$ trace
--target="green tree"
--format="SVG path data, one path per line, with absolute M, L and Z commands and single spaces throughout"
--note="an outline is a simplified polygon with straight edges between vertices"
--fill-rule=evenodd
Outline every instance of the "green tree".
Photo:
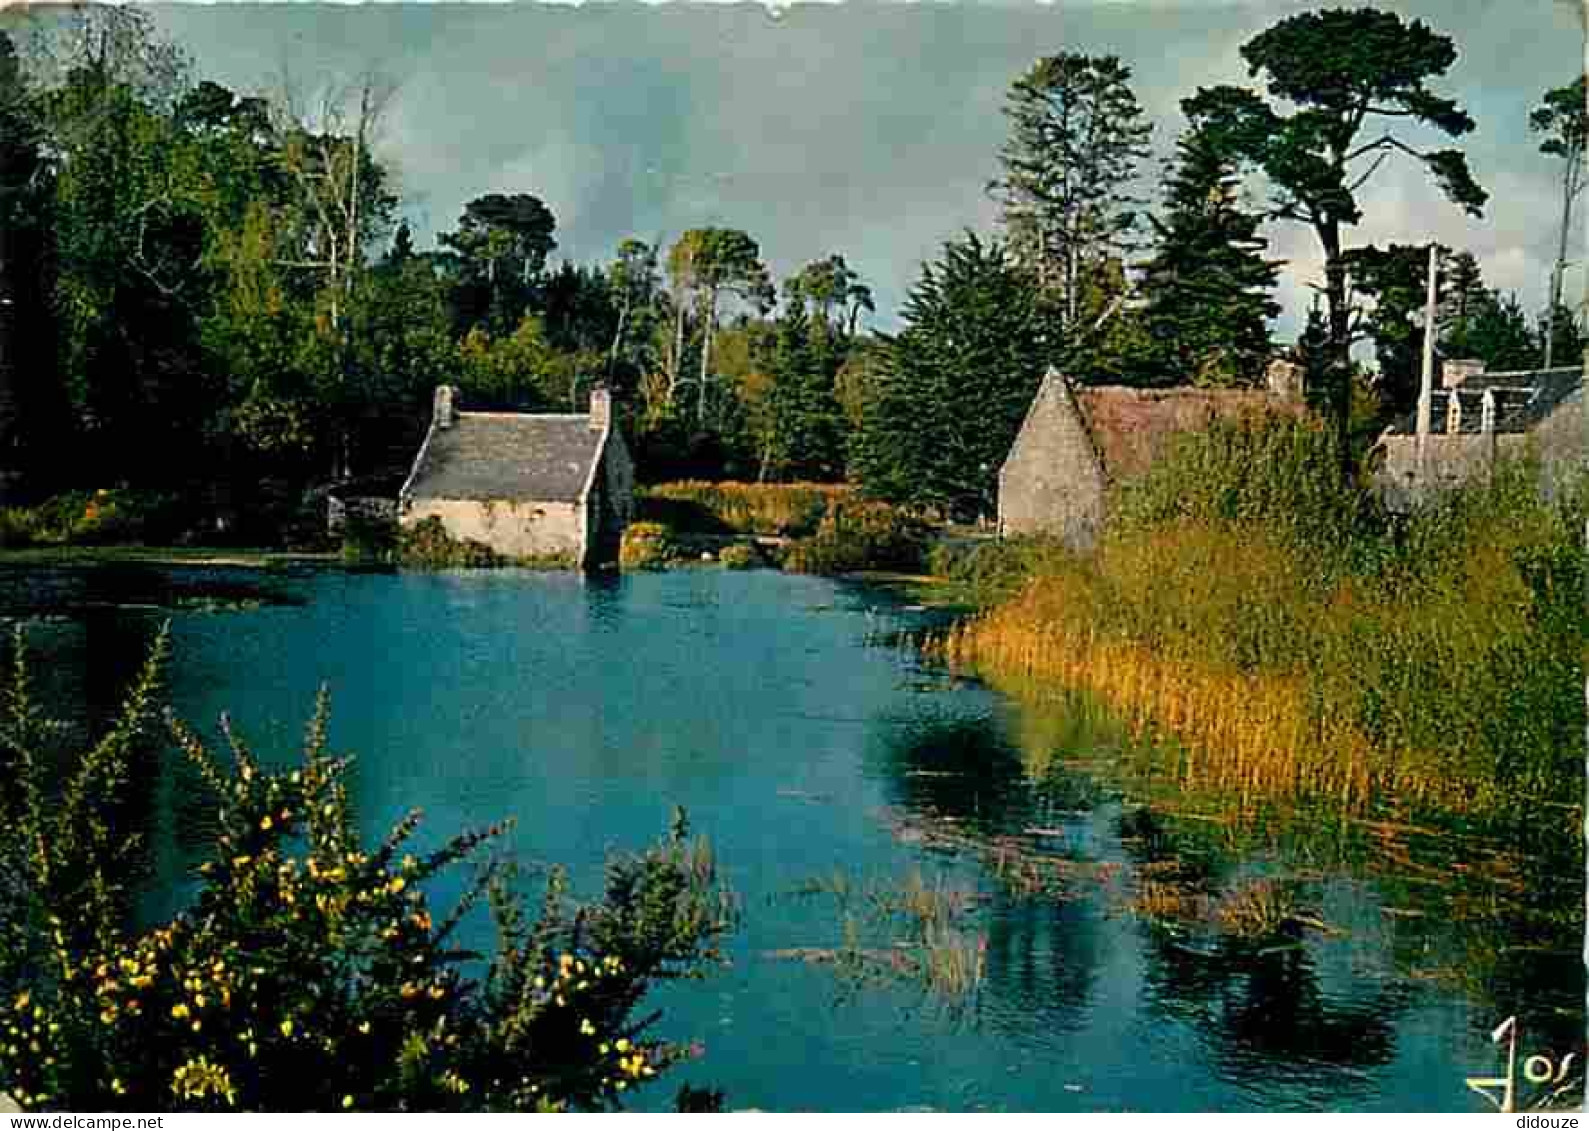
M 555 218 L 544 202 L 534 195 L 492 193 L 468 201 L 456 230 L 441 234 L 440 242 L 460 256 L 465 321 L 461 330 L 483 321 L 496 333 L 516 325 L 530 306 L 532 284 L 539 278 L 550 252 L 555 249 Z
M 820 322 L 831 337 L 853 338 L 861 311 L 876 312 L 871 290 L 849 266 L 842 255 L 834 254 L 804 266 L 784 283 L 786 302 L 801 305 Z
M 26 336 L 37 336 L 43 312 L 27 281 L 38 276 L 44 268 L 42 211 L 45 201 L 45 164 L 40 148 L 41 132 L 33 92 L 23 73 L 12 39 L 0 30 L 0 505 L 14 502 L 27 470 L 26 396 L 21 377 L 41 360 L 24 354 Z M 22 334 L 24 324 L 32 327 L 31 335 Z
M 816 326 L 801 301 L 790 304 L 777 324 L 772 352 L 767 367 L 770 377 L 768 433 L 762 455 L 760 478 L 831 480 L 840 478 L 843 470 L 842 414 L 833 389 L 838 354 L 827 346 L 830 330 Z
M 1395 415 L 1415 408 L 1421 385 L 1424 313 L 1427 297 L 1428 247 L 1392 244 L 1383 249 L 1370 246 L 1347 252 L 1353 290 L 1374 300 L 1372 309 L 1363 320 L 1365 330 L 1374 343 L 1379 372 L 1378 388 L 1385 410 Z M 1445 266 L 1453 262 L 1448 249 L 1439 248 L 1442 266 L 1437 283 L 1438 289 L 1449 289 L 1449 272 Z
M 1270 101 L 1249 89 L 1230 86 L 1203 88 L 1182 104 L 1188 117 L 1222 153 L 1263 170 L 1275 192 L 1269 216 L 1308 224 L 1318 237 L 1325 258 L 1325 284 L 1333 362 L 1332 401 L 1344 473 L 1349 475 L 1355 460 L 1350 445 L 1352 391 L 1349 300 L 1343 231 L 1362 220 L 1357 193 L 1389 156 L 1399 153 L 1422 164 L 1450 200 L 1478 216 L 1488 195 L 1473 179 L 1463 154 L 1457 149 L 1420 150 L 1396 136 L 1391 127 L 1403 120 L 1459 138 L 1474 129 L 1473 119 L 1454 101 L 1436 94 L 1427 83 L 1447 72 L 1458 57 L 1454 43 L 1419 20 L 1405 21 L 1394 13 L 1362 8 L 1306 12 L 1284 19 L 1246 43 L 1241 52 L 1252 76 L 1264 75 Z M 1385 132 L 1361 141 L 1363 130 L 1382 125 Z M 1287 114 L 1276 107 L 1286 102 L 1295 108 Z
M 925 265 L 902 310 L 904 330 L 889 342 L 885 362 L 866 388 L 851 462 L 866 492 L 875 497 L 912 506 L 929 507 L 968 517 L 992 513 L 996 475 L 1036 391 L 1043 363 L 1042 319 L 1033 274 L 1011 262 L 999 242 L 985 243 L 969 232 L 964 239 L 947 242 L 938 260 Z
M 1328 406 L 1329 381 L 1333 364 L 1328 323 L 1316 299 L 1309 310 L 1303 331 L 1299 336 L 1295 350 L 1296 359 L 1302 367 L 1305 395 L 1310 406 L 1317 410 Z
M 1580 75 L 1572 84 L 1545 92 L 1541 105 L 1530 114 L 1530 129 L 1543 137 L 1539 148 L 1542 153 L 1562 159 L 1562 216 L 1560 224 L 1558 253 L 1551 276 L 1544 335 L 1544 366 L 1550 367 L 1557 356 L 1555 327 L 1562 304 L 1561 299 L 1574 201 L 1583 188 L 1585 142 L 1589 140 L 1589 113 L 1586 109 L 1586 79 Z
M 620 359 L 625 359 L 637 372 L 648 368 L 653 359 L 646 355 L 646 346 L 653 341 L 661 320 L 662 285 L 658 269 L 657 246 L 630 237 L 619 244 L 614 261 L 607 267 L 608 286 L 615 298 L 617 317 L 607 359 L 608 379 L 613 378 Z
M 1240 208 L 1237 192 L 1239 180 L 1234 162 L 1193 129 L 1182 136 L 1166 185 L 1166 216 L 1150 218 L 1158 240 L 1155 254 L 1143 267 L 1144 317 L 1170 382 L 1209 385 L 1252 384 L 1261 381 L 1272 348 L 1268 324 L 1280 311 L 1273 294 L 1279 263 L 1264 258 L 1265 241 L 1258 233 L 1260 218 Z
M 693 296 L 700 336 L 699 370 L 697 380 L 697 426 L 704 425 L 707 414 L 708 392 L 711 382 L 711 352 L 723 298 L 735 298 L 761 313 L 770 307 L 775 295 L 757 243 L 746 233 L 737 229 L 703 228 L 685 231 L 670 251 L 667 265 L 680 303 L 671 374 L 675 390 L 683 380 L 680 369 L 683 348 L 684 300 Z
M 1446 342 L 1446 356 L 1480 358 L 1490 371 L 1511 371 L 1535 369 L 1541 366 L 1543 342 L 1532 332 L 1527 315 L 1514 295 L 1503 295 L 1498 291 L 1487 291 L 1471 313 L 1463 329 L 1448 336 Z
M 1041 58 L 1012 85 L 1005 102 L 1010 133 L 999 154 L 1003 174 L 988 185 L 999 202 L 1010 253 L 1015 261 L 1033 270 L 1045 295 L 1053 300 L 1066 330 L 1092 318 L 1082 304 L 1086 275 L 1111 258 L 1125 258 L 1136 219 L 1127 191 L 1152 131 L 1129 85 L 1131 71 L 1115 56 L 1096 57 L 1068 52 Z

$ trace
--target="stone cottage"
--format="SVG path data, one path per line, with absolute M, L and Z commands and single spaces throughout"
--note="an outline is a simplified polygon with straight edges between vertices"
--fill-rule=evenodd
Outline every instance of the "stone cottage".
M 435 516 L 454 539 L 479 541 L 511 559 L 562 557 L 581 568 L 592 568 L 616 560 L 619 539 L 633 512 L 633 463 L 613 414 L 611 395 L 604 387 L 592 390 L 589 414 L 538 414 L 460 411 L 458 390 L 444 385 L 436 390 L 432 422 L 412 469 L 398 496 L 399 523 L 404 529 Z
M 1578 365 L 1547 370 L 1484 373 L 1482 362 L 1444 361 L 1441 368 L 1441 386 L 1431 393 L 1430 431 L 1426 438 L 1427 486 L 1436 490 L 1488 475 L 1499 458 L 1531 456 L 1539 458 L 1543 492 L 1550 496 L 1574 469 L 1583 467 L 1586 459 L 1584 408 L 1581 386 L 1583 371 Z M 1415 410 L 1383 432 L 1370 457 L 1377 485 L 1393 509 L 1410 510 L 1417 492 L 1418 466 L 1417 414 Z
M 1305 414 L 1299 366 L 1277 358 L 1268 369 L 1268 388 L 1227 390 L 1188 388 L 1151 389 L 1107 386 L 1077 386 L 1051 369 L 1045 376 L 998 476 L 999 531 L 1002 536 L 1049 532 L 1079 551 L 1094 546 L 1105 516 L 1106 493 L 1111 485 L 1142 473 L 1167 452 L 1176 436 L 1207 428 L 1212 421 L 1237 419 L 1257 413 L 1279 413 L 1297 418 Z

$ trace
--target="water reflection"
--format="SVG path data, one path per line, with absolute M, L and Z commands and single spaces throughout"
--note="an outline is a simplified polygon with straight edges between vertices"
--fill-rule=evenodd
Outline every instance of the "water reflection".
M 334 686 L 333 748 L 356 753 L 354 795 L 376 837 L 407 807 L 422 804 L 437 835 L 511 815 L 519 820 L 512 849 L 526 860 L 559 859 L 595 884 L 607 849 L 650 839 L 677 801 L 713 836 L 749 911 L 742 953 L 721 980 L 669 1001 L 668 1035 L 711 1039 L 699 1081 L 728 1086 L 734 1103 L 778 1109 L 994 1106 L 1036 1111 L 1070 1107 L 1472 1107 L 1461 1076 L 1487 1070 L 1494 1009 L 1559 983 L 1581 1003 L 1535 1034 L 1554 1043 L 1581 1015 L 1582 967 L 1543 954 L 1560 936 L 1547 917 L 1562 892 L 1543 897 L 1536 917 L 1483 909 L 1495 891 L 1541 891 L 1533 864 L 1472 889 L 1463 915 L 1449 913 L 1426 874 L 1405 882 L 1359 867 L 1333 833 L 1306 824 L 1284 845 L 1169 811 L 1110 770 L 1128 757 L 1129 738 L 1096 711 L 1028 709 L 914 665 L 907 654 L 865 644 L 877 622 L 853 589 L 807 578 L 694 570 L 664 575 L 324 575 L 304 582 L 307 604 L 239 614 L 178 616 L 172 700 L 208 733 L 225 705 L 264 754 L 290 757 L 318 682 Z M 885 993 L 836 1013 L 824 969 L 749 957 L 838 941 L 830 906 L 778 897 L 838 868 L 860 881 L 894 882 L 916 871 L 972 896 L 968 928 L 986 939 L 984 981 L 970 1024 L 952 1023 Z M 74 616 L 35 628 L 48 650 L 51 697 L 104 716 L 138 667 L 166 610 L 128 610 L 138 591 L 172 603 L 201 587 L 195 579 L 45 575 L 37 586 L 0 587 L 0 609 L 58 597 Z M 1335 934 L 1289 926 L 1247 941 L 1147 923 L 1127 906 L 1142 875 L 1165 876 L 1213 900 L 1257 876 L 1282 875 Z M 187 868 L 205 838 L 209 807 L 191 771 L 173 757 L 143 780 L 127 821 L 160 850 L 151 917 L 180 904 Z M 1433 965 L 1480 970 L 1476 988 L 1422 977 Z M 1035 889 L 1000 862 L 1026 860 L 1062 882 Z M 1443 843 L 1416 862 L 1440 875 L 1459 851 Z M 1496 853 L 1461 842 L 1462 861 L 1497 860 Z M 1475 960 L 1478 936 L 1492 939 L 1489 963 Z

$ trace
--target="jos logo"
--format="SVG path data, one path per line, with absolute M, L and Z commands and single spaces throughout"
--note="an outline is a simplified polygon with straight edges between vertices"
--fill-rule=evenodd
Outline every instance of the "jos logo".
M 1507 1046 L 1505 1075 L 1493 1077 L 1472 1077 L 1465 1079 L 1469 1089 L 1487 1098 L 1501 1114 L 1517 1111 L 1518 1087 L 1517 1041 L 1518 1029 L 1515 1015 L 1500 1023 L 1490 1034 L 1492 1043 L 1499 1044 L 1505 1041 Z M 1530 1099 L 1535 1107 L 1561 1095 L 1579 1082 L 1571 1073 L 1577 1054 L 1568 1053 L 1558 1061 L 1547 1055 L 1535 1054 L 1526 1056 L 1522 1063 L 1522 1079 L 1531 1089 Z

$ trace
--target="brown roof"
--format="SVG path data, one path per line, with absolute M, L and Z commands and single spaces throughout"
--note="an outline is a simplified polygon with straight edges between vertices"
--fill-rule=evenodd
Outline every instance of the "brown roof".
M 1307 410 L 1300 401 L 1279 397 L 1265 390 L 1223 390 L 1192 388 L 1148 389 L 1107 386 L 1076 388 L 1076 398 L 1093 443 L 1111 480 L 1138 475 L 1166 453 L 1177 434 L 1205 429 L 1216 420 L 1234 420 L 1258 414 L 1275 413 L 1302 418 Z
M 408 493 L 413 498 L 550 502 L 579 502 L 599 450 L 601 433 L 591 428 L 588 416 L 459 412 L 451 426 L 433 430 L 413 472 Z

